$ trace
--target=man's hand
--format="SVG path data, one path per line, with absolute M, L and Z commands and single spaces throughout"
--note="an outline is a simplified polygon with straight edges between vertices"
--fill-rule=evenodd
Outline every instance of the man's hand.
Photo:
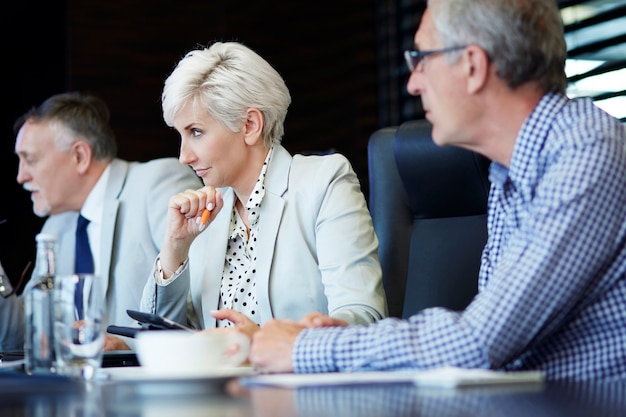
M 105 338 L 104 351 L 126 350 L 130 350 L 130 348 L 121 338 L 106 334 Z
M 266 373 L 293 372 L 292 354 L 293 346 L 298 334 L 306 327 L 291 320 L 278 320 L 274 319 L 267 322 L 263 325 L 261 329 L 254 334 L 249 357 L 251 363 L 257 371 Z

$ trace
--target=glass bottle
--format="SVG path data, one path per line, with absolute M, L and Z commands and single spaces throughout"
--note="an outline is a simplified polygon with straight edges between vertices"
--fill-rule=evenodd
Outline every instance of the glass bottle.
M 56 373 L 56 365 L 53 336 L 54 332 L 54 298 L 53 291 L 56 268 L 56 239 L 54 235 L 40 233 L 36 236 L 37 248 L 34 283 L 27 291 L 25 298 L 25 309 L 26 333 L 24 350 L 25 354 L 25 369 L 28 374 L 39 373 Z

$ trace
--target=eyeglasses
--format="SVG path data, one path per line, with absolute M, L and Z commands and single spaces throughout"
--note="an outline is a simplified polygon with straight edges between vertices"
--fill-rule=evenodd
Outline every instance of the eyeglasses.
M 441 49 L 420 51 L 418 50 L 406 50 L 404 53 L 405 60 L 408 68 L 411 73 L 415 71 L 415 70 L 423 59 L 427 56 L 440 53 L 446 53 L 466 48 L 468 46 L 464 45 L 465 46 L 455 46 Z

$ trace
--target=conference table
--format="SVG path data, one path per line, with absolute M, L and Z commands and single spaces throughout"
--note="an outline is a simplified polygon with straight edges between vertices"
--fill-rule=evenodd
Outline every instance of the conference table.
M 169 379 L 97 379 L 88 383 L 55 375 L 29 376 L 18 370 L 0 370 L 0 416 L 125 417 L 181 417 L 204 416 L 263 417 L 352 417 L 452 416 L 465 417 L 529 417 L 626 416 L 626 380 L 609 383 L 545 381 L 539 384 L 528 384 L 456 388 L 433 388 L 417 386 L 409 382 L 374 382 L 288 388 L 253 384 L 254 376 L 228 376 L 216 378 Z

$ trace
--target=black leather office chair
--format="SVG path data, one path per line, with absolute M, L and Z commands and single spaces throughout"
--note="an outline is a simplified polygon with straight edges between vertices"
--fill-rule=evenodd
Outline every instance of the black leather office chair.
M 472 152 L 451 146 L 441 147 L 432 142 L 430 123 L 421 120 L 407 122 L 398 127 L 383 128 L 371 135 L 368 146 L 369 182 L 370 186 L 369 205 L 380 246 L 379 253 L 390 315 L 405 318 L 426 307 L 440 306 L 456 310 L 464 309 L 476 293 L 481 254 L 486 240 L 486 213 L 489 188 L 487 159 Z

